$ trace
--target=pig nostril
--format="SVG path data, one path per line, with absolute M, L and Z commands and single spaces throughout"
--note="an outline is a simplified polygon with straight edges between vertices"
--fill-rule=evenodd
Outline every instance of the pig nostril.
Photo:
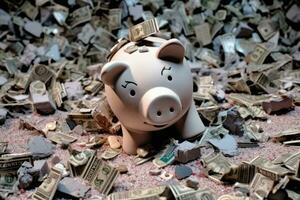
M 135 90 L 130 90 L 130 94 L 131 96 L 135 96 Z
M 161 111 L 157 111 L 157 116 L 161 116 Z
M 172 106 L 170 109 L 170 112 L 174 112 L 174 108 Z

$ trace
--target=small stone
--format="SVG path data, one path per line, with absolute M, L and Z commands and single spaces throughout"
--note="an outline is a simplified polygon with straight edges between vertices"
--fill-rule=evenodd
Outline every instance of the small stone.
M 192 177 L 189 177 L 186 181 L 186 185 L 189 187 L 194 189 L 198 189 L 199 183 L 197 179 Z
M 28 143 L 28 149 L 32 154 L 34 159 L 39 159 L 48 157 L 53 154 L 55 147 L 49 140 L 41 136 L 35 136 L 31 138 Z
M 125 52 L 130 54 L 138 50 L 138 47 L 135 45 L 131 45 L 129 46 L 124 50 Z
M 24 29 L 28 32 L 37 37 L 40 37 L 42 33 L 43 28 L 41 24 L 39 22 L 35 21 L 29 21 L 24 25 Z
M 122 164 L 119 165 L 115 168 L 122 174 L 129 172 L 128 171 L 128 169 L 126 165 Z
M 90 187 L 84 184 L 79 180 L 69 177 L 64 177 L 59 183 L 57 190 L 62 193 L 67 194 L 73 197 L 81 199 L 86 199 L 84 198 L 86 194 L 90 189 Z
M 33 177 L 29 174 L 24 174 L 24 175 L 20 177 L 18 181 L 19 183 L 18 187 L 21 189 L 26 189 L 31 187 L 29 186 L 32 186 L 33 181 Z
M 42 181 L 43 177 L 47 174 L 49 173 L 49 169 L 48 165 L 47 160 L 36 160 L 35 162 L 34 160 L 34 165 L 32 169 L 32 170 L 37 171 L 38 171 L 38 181 Z
M 200 157 L 201 155 L 201 151 L 199 145 L 197 145 L 193 143 L 187 141 L 183 141 L 185 142 L 180 143 L 177 148 L 175 152 L 175 160 L 182 163 L 186 163 L 190 161 L 194 160 Z
M 153 169 L 149 171 L 149 174 L 152 176 L 157 176 L 161 174 L 161 170 L 159 169 Z
M 150 51 L 149 50 L 146 46 L 143 46 L 138 48 L 139 49 L 139 53 L 142 53 Z
M 116 149 L 120 148 L 121 146 L 120 142 L 119 142 L 117 137 L 115 136 L 108 136 L 108 138 L 107 139 L 109 144 L 111 148 Z
M 38 172 L 33 170 L 32 171 L 32 167 L 31 163 L 27 162 L 24 162 L 18 170 L 17 172 L 18 176 L 18 187 L 21 189 L 28 189 L 32 187 L 36 181 L 37 179 Z
M 160 178 L 163 178 L 161 179 L 168 181 L 166 180 L 171 180 L 173 177 L 174 176 L 166 171 L 163 171 L 160 176 Z
M 62 141 L 61 145 L 61 149 L 65 149 L 64 150 L 68 149 L 68 148 L 70 144 L 70 142 L 64 141 Z
M 191 174 L 192 176 L 192 169 L 190 167 L 183 165 L 179 165 L 181 166 L 176 166 L 175 169 L 175 177 L 179 180 L 189 177 Z

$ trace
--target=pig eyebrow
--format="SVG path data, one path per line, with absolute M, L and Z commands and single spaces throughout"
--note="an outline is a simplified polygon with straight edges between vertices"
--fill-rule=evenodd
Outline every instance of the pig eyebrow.
M 164 70 L 171 70 L 171 67 L 167 68 L 164 66 L 161 71 L 161 75 L 163 75 Z
M 126 84 L 124 85 L 120 85 L 124 88 L 126 88 L 128 84 L 133 84 L 137 86 L 137 83 L 130 81 L 125 81 Z

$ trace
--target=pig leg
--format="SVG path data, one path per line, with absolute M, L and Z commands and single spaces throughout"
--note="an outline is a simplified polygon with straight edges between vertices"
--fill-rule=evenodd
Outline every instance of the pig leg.
M 122 147 L 123 145 L 123 150 L 128 154 L 135 155 L 136 153 L 137 148 L 145 144 L 150 141 L 151 137 L 149 132 L 134 132 L 129 130 L 122 125 L 123 138 L 123 142 Z
M 201 119 L 200 118 L 195 105 L 193 100 L 189 109 L 185 115 L 177 122 L 175 123 L 175 127 L 177 128 L 181 135 L 184 139 L 193 137 L 199 134 L 204 132 L 205 128 L 205 127 Z

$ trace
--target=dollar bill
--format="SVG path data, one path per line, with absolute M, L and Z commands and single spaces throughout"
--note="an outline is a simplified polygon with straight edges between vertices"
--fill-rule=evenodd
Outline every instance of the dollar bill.
M 46 89 L 45 83 L 41 81 L 37 80 L 31 83 L 29 89 L 31 98 L 35 108 L 38 112 L 43 113 L 50 114 L 54 112 L 55 112 L 55 107 L 54 103 L 50 97 L 48 92 Z
M 257 44 L 255 48 L 252 53 L 250 53 L 249 59 L 250 63 L 261 64 L 263 64 L 266 58 L 270 53 L 273 48 L 273 43 L 260 43 L 262 44 Z
M 87 181 L 93 186 L 100 192 L 106 195 L 108 194 L 114 183 L 119 174 L 119 171 L 115 168 L 105 163 L 102 159 L 98 159 L 94 154 L 89 160 L 81 176 L 83 179 Z
M 222 9 L 218 10 L 215 14 L 215 18 L 220 21 L 226 20 L 225 19 L 227 15 L 227 10 L 220 10 Z
M 197 40 L 204 46 L 210 44 L 212 40 L 210 29 L 210 25 L 207 23 L 203 23 L 203 24 L 195 26 L 194 29 L 196 36 Z
M 208 177 L 214 181 L 219 182 L 221 181 L 223 175 L 230 172 L 231 168 L 235 165 L 231 164 L 221 153 L 216 154 L 212 153 L 206 157 L 202 159 L 201 158 L 201 162 L 204 168 L 205 168 L 205 172 L 208 176 Z
M 294 153 L 288 157 L 283 161 L 283 165 L 294 172 L 296 171 L 297 167 L 298 160 L 300 159 L 300 151 Z
M 120 149 L 115 149 L 110 148 L 106 149 L 101 155 L 101 158 L 105 160 L 108 160 L 113 158 L 117 156 L 121 153 L 122 150 Z
M 211 102 L 204 102 L 206 103 L 202 103 L 200 107 L 197 108 L 197 112 L 199 113 L 206 119 L 211 123 L 213 123 L 213 122 L 216 118 L 220 110 L 220 107 L 217 105 Z
M 155 18 L 148 20 L 138 24 L 134 26 L 129 29 L 129 40 L 132 41 L 137 41 L 151 35 L 159 32 L 159 27 Z
M 296 178 L 300 178 L 300 159 L 298 159 L 295 171 L 295 176 Z
M 84 44 L 88 44 L 90 40 L 94 35 L 95 34 L 95 30 L 94 29 L 90 23 L 88 23 L 84 25 L 80 33 L 77 35 L 78 39 L 80 39 Z
M 300 138 L 300 127 L 294 127 L 296 128 L 292 128 L 273 134 L 275 135 L 271 136 L 273 142 L 282 142 L 292 140 L 299 138 Z
M 206 48 L 202 48 L 197 51 L 195 56 L 201 60 L 205 61 L 210 65 L 214 66 L 215 67 L 220 67 L 221 61 L 219 57 L 215 54 L 215 52 L 210 49 Z
M 30 19 L 34 20 L 37 16 L 39 12 L 38 8 L 32 5 L 29 1 L 25 1 L 23 5 L 22 4 L 21 9 Z
M 263 38 L 264 40 L 268 40 L 276 34 L 276 30 L 274 24 L 270 21 L 266 20 L 262 20 L 264 21 L 261 21 L 257 27 L 257 29 L 260 34 Z
M 70 173 L 72 177 L 81 176 L 82 173 L 85 167 L 89 160 L 95 153 L 95 152 L 96 151 L 87 149 L 82 152 L 80 152 L 74 155 L 71 155 L 68 161 L 68 168 L 69 166 Z
M 233 183 L 234 182 L 245 183 L 249 184 L 252 180 L 256 172 L 256 170 L 254 166 L 249 164 L 243 163 L 241 165 L 232 167 L 231 168 L 229 172 L 224 174 L 221 179 L 222 180 L 220 181 Z
M 230 132 L 221 125 L 220 125 L 216 127 L 208 127 L 203 134 L 203 135 L 199 141 L 198 144 L 200 146 L 204 146 L 206 145 L 208 140 L 210 139 L 217 138 L 221 139 L 220 135 L 225 135 L 229 133 Z
M 110 9 L 109 12 L 109 29 L 111 30 L 115 30 L 121 28 L 122 11 L 122 10 L 117 8 L 115 9 Z
M 256 167 L 257 171 L 265 176 L 266 176 L 275 181 L 277 181 L 282 177 L 292 172 L 286 168 L 279 166 L 281 165 L 276 165 L 271 162 L 268 160 L 260 156 L 258 156 L 248 163 Z
M 57 106 L 58 107 L 62 107 L 63 101 L 67 97 L 67 93 L 63 83 L 61 83 L 57 81 L 55 81 L 52 86 L 52 95 Z
M 237 106 L 238 111 L 240 114 L 240 115 L 243 119 L 247 119 L 251 117 L 253 117 L 252 114 L 246 107 L 242 106 Z
M 115 45 L 115 41 L 117 41 L 116 35 L 115 37 L 112 33 L 111 33 L 105 29 L 100 27 L 99 26 L 96 30 L 94 37 L 91 39 L 91 43 L 99 50 L 102 51 L 108 51 L 105 49 L 109 49 L 111 48 Z
M 53 168 L 50 171 L 49 175 L 47 177 L 43 182 L 36 190 L 33 194 L 32 197 L 33 200 L 52 200 L 56 192 L 59 182 L 60 181 L 62 177 L 62 173 L 59 169 Z
M 95 122 L 95 121 L 91 113 L 71 112 L 73 113 L 68 113 L 68 118 L 75 122 L 76 125 L 82 125 L 82 126 L 86 131 L 91 132 L 96 132 L 102 128 Z
M 160 154 L 153 160 L 153 164 L 159 168 L 161 168 L 173 163 L 175 160 L 175 151 L 178 145 L 174 144 L 176 143 L 172 141 L 167 147 L 162 154 Z
M 284 141 L 283 143 L 284 145 L 288 145 L 299 146 L 300 145 L 300 141 L 298 138 L 298 140 Z
M 30 85 L 30 86 L 29 90 L 31 94 L 44 95 L 46 92 L 46 87 L 44 83 L 38 80 L 37 81 L 33 81 Z
M 173 196 L 172 200 L 173 199 L 178 200 L 214 200 L 214 198 L 212 195 L 211 191 L 210 191 L 206 189 L 201 189 L 195 190 L 181 184 L 169 184 L 168 187 L 170 190 Z
M 285 153 L 281 154 L 275 158 L 272 162 L 274 164 L 278 164 L 276 165 L 280 164 L 283 164 L 284 161 L 294 153 L 288 152 L 290 153 Z
M 57 144 L 70 143 L 74 142 L 78 139 L 76 137 L 69 135 L 71 134 L 56 133 L 54 134 L 53 134 L 49 136 L 47 136 L 48 139 Z
M 254 82 L 254 84 L 250 86 L 255 89 L 256 88 L 257 88 L 264 91 L 265 92 L 271 94 L 276 92 L 277 91 L 277 87 L 268 77 L 265 73 L 261 72 L 257 73 L 251 73 L 249 77 L 250 80 Z
M 262 199 L 267 198 L 272 189 L 274 185 L 274 181 L 267 177 L 259 173 L 256 173 L 250 185 L 250 191 L 254 197 L 259 197 L 257 198 Z
M 110 194 L 107 198 L 107 200 L 159 200 L 161 195 L 162 195 L 167 188 L 167 186 L 155 186 L 157 187 L 143 188 L 137 189 L 121 192 L 117 192 Z
M 144 158 L 137 156 L 136 157 L 135 156 L 133 161 L 137 167 L 137 165 L 140 165 L 147 162 L 152 159 L 154 158 L 151 156 Z
M 252 117 L 258 119 L 267 119 L 268 117 L 267 113 L 260 107 L 258 106 L 248 106 L 247 108 L 249 112 L 251 112 Z
M 248 106 L 258 106 L 262 105 L 262 102 L 266 101 L 272 96 L 268 95 L 253 95 L 238 93 L 230 93 L 228 96 L 229 99 L 232 100 L 241 105 Z
M 12 192 L 14 186 L 18 178 L 17 171 L 23 163 L 27 161 L 28 162 L 33 163 L 33 161 L 31 153 L 27 153 L 13 154 L 6 154 L 1 156 L 0 159 L 0 192 Z
M 226 194 L 219 197 L 218 200 L 250 200 L 250 198 L 239 193 L 229 193 L 231 194 Z
M 70 24 L 71 28 L 75 28 L 74 27 L 85 22 L 87 22 L 91 20 L 91 12 L 89 8 L 89 6 L 84 6 L 86 7 L 82 7 L 75 10 L 71 13 L 70 18 Z
M 31 72 L 30 77 L 30 82 L 37 80 L 39 80 L 43 82 L 47 85 L 51 83 L 50 82 L 54 76 L 54 73 L 46 66 L 41 64 L 37 64 L 39 65 L 34 66 Z
M 185 7 L 184 3 L 180 1 L 176 1 L 172 6 L 174 7 L 172 8 L 179 12 L 176 12 L 176 13 L 178 17 L 180 23 L 181 23 L 185 36 L 189 36 L 194 34 L 193 28 L 189 22 L 188 20 L 188 16 L 187 16 Z
M 98 81 L 94 81 L 96 80 L 93 81 L 88 85 L 84 88 L 86 92 L 87 91 L 89 93 L 93 94 L 92 95 L 97 93 L 104 88 L 104 84 L 102 82 Z
M 229 79 L 228 81 L 228 84 L 229 88 L 235 92 L 239 92 L 244 93 L 251 94 L 250 88 L 248 86 L 244 78 L 237 78 L 233 79 Z
M 17 88 L 27 90 L 28 87 L 30 82 L 30 74 L 21 73 L 17 73 L 15 76 L 16 83 L 15 84 Z
M 7 149 L 8 143 L 9 142 L 0 142 L 0 155 L 5 154 Z
M 264 133 L 263 135 L 259 128 L 260 127 L 258 127 L 253 124 L 244 124 L 243 126 L 244 132 L 244 136 L 247 137 L 251 141 L 260 142 L 258 141 L 262 142 L 266 140 L 264 137 Z

